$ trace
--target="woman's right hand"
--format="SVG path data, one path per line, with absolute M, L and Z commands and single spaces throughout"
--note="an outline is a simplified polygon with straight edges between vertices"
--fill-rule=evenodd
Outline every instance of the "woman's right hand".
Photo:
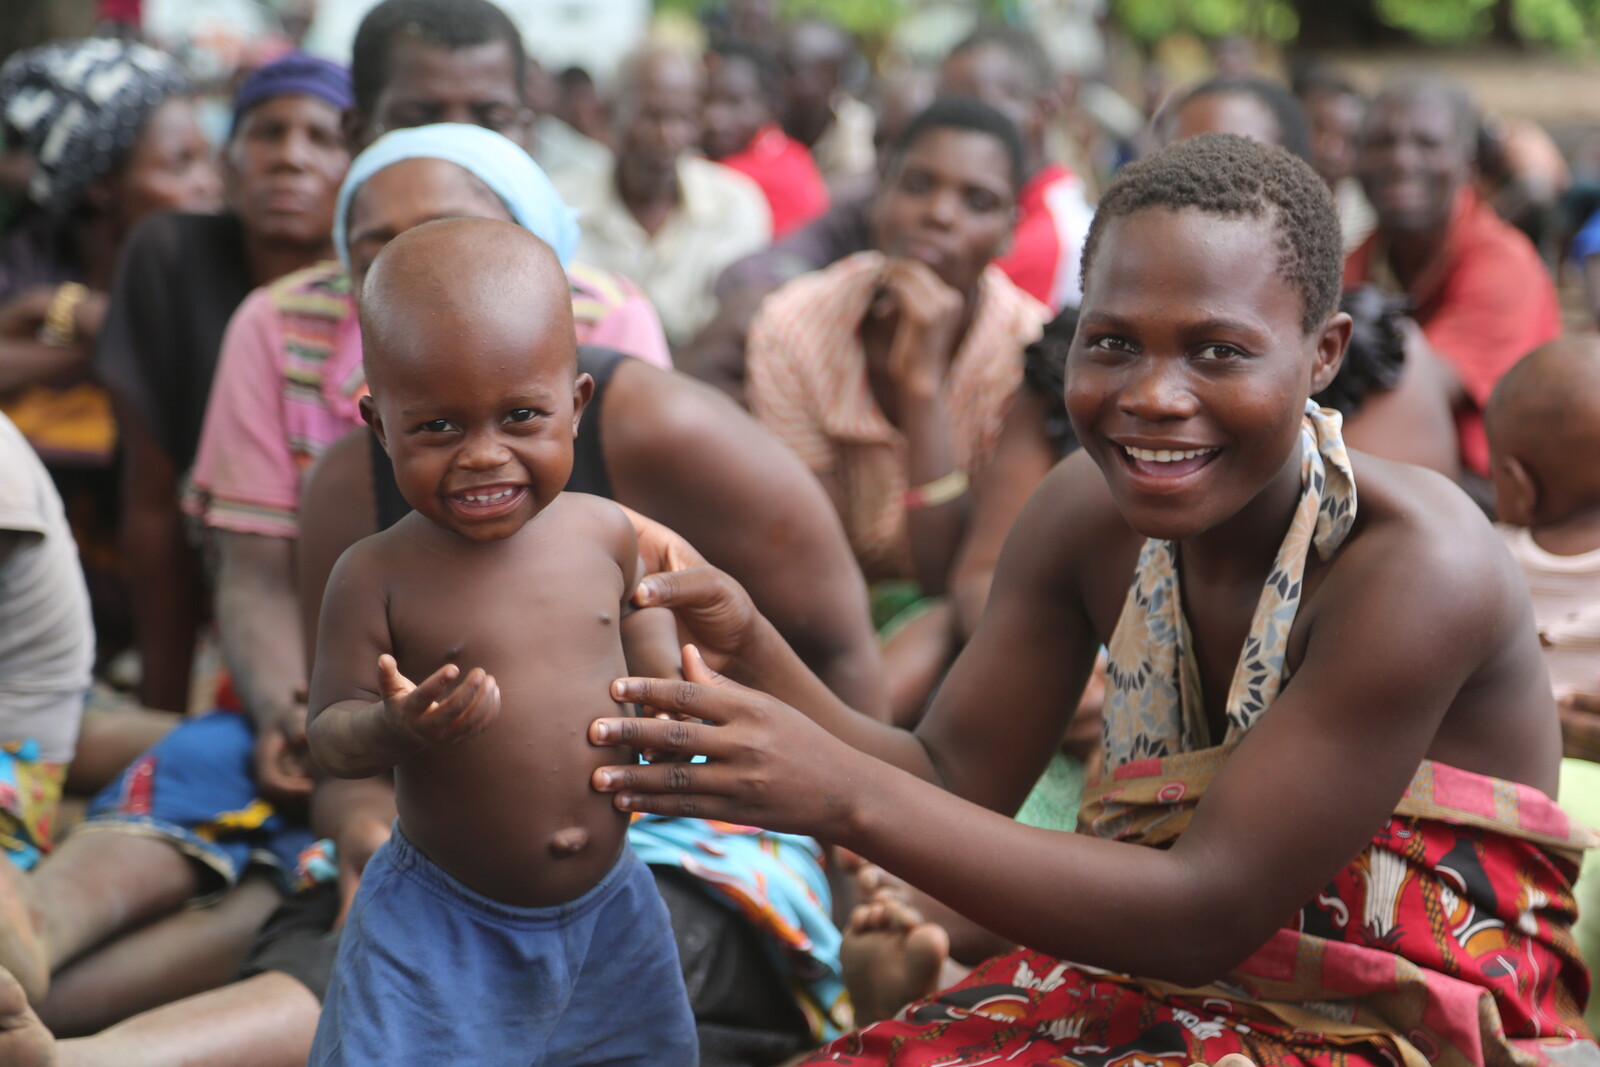
M 763 621 L 747 591 L 732 577 L 707 563 L 702 555 L 674 530 L 623 507 L 634 526 L 645 571 L 633 598 L 639 607 L 665 607 L 673 611 L 685 640 L 698 646 L 711 669 L 722 673 L 753 645 Z

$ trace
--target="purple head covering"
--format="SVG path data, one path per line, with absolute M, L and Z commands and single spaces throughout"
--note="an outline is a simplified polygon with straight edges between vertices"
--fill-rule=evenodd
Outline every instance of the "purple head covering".
M 348 110 L 354 103 L 351 77 L 347 69 L 333 62 L 295 50 L 256 70 L 245 80 L 235 99 L 230 137 L 236 132 L 245 113 L 254 106 L 268 99 L 286 95 L 307 95 L 323 100 L 339 111 Z

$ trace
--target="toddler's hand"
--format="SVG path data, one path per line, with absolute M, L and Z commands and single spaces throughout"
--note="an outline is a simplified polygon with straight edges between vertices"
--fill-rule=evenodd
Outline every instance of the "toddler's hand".
M 500 693 L 495 679 L 478 667 L 463 676 L 455 664 L 445 664 L 419 685 L 402 676 L 392 655 L 384 654 L 379 657 L 380 684 L 386 715 L 401 729 L 429 743 L 462 741 L 478 734 L 494 721 L 500 711 Z

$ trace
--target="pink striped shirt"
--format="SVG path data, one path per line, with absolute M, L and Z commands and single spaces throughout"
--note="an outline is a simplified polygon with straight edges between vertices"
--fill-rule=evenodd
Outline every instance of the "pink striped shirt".
M 869 306 L 884 257 L 878 252 L 863 252 L 793 281 L 768 297 L 751 328 L 747 347 L 747 394 L 754 414 L 816 473 L 836 476 L 844 491 L 843 523 L 857 558 L 869 580 L 911 576 L 912 569 L 903 498 L 909 483 L 906 439 L 881 410 L 872 393 L 859 328 Z M 957 463 L 972 476 L 992 457 L 1006 412 L 1022 380 L 1023 348 L 1039 336 L 1049 311 L 992 265 L 983 274 L 977 310 L 946 375 L 946 401 Z
M 349 279 L 337 263 L 329 262 L 299 271 L 251 293 L 232 317 L 223 341 L 185 508 L 208 526 L 238 532 L 297 538 L 301 478 L 325 449 L 361 422 L 358 399 L 366 392 L 359 324 L 349 290 Z M 575 263 L 569 271 L 578 343 L 610 347 L 670 368 L 665 336 L 650 304 L 632 283 L 605 271 Z

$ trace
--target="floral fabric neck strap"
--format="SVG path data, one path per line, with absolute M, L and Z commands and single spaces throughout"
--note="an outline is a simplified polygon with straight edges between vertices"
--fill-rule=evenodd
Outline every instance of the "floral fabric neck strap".
M 1144 544 L 1129 593 L 1108 650 L 1108 674 L 1104 726 L 1108 769 L 1144 759 L 1165 757 L 1235 741 L 1257 721 L 1277 696 L 1284 678 L 1288 637 L 1298 608 L 1306 559 L 1313 545 L 1323 561 L 1331 557 L 1348 534 L 1356 515 L 1356 487 L 1341 433 L 1342 416 L 1308 401 L 1302 427 L 1302 496 L 1262 592 L 1229 690 L 1226 707 L 1227 736 L 1210 738 L 1197 666 L 1189 652 L 1190 639 L 1182 608 L 1176 543 L 1153 539 Z

